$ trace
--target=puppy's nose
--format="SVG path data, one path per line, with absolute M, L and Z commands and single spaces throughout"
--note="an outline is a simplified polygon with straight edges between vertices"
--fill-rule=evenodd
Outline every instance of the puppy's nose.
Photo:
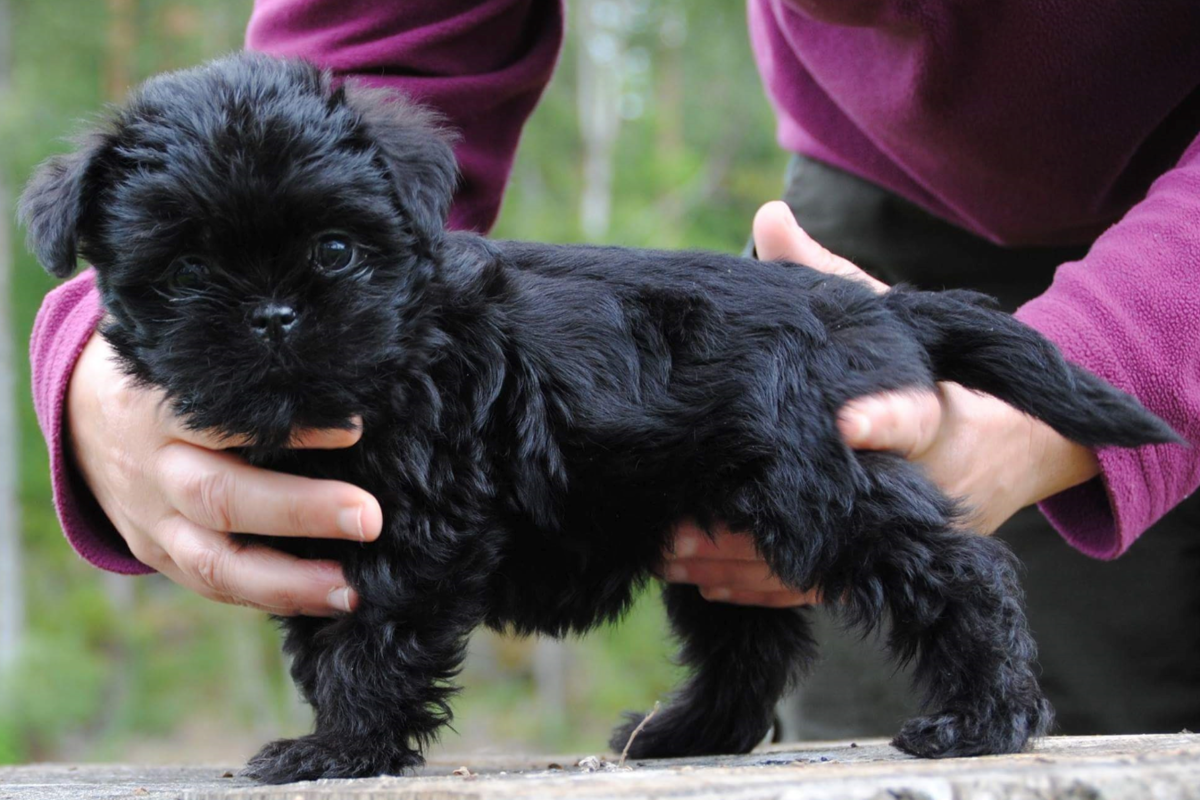
M 292 307 L 283 304 L 273 303 L 268 303 L 259 306 L 252 313 L 250 319 L 250 326 L 255 335 L 263 339 L 269 339 L 276 342 L 281 341 L 295 328 L 297 321 L 297 315 Z

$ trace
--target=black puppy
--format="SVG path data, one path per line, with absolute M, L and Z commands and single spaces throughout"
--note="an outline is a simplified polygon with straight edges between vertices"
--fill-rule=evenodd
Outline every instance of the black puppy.
M 662 557 L 670 524 L 685 515 L 750 531 L 774 573 L 793 588 L 821 587 L 850 622 L 870 630 L 891 616 L 889 644 L 897 659 L 913 659 L 928 714 L 905 723 L 894 744 L 910 754 L 933 757 L 1012 752 L 1048 729 L 1052 712 L 1038 687 L 1013 559 L 1000 541 L 955 530 L 956 505 L 899 455 L 849 451 L 834 426 L 838 407 L 855 396 L 949 380 L 995 395 L 1082 444 L 1131 446 L 1178 440 L 1169 428 L 1126 395 L 1066 362 L 1048 341 L 971 293 L 873 292 L 860 284 L 800 267 L 717 255 L 499 242 L 443 229 L 456 178 L 455 160 L 434 116 L 395 97 L 344 85 L 305 63 L 242 55 L 150 81 L 74 154 L 49 161 L 31 182 L 20 205 L 32 248 L 55 276 L 73 272 L 77 253 L 95 265 L 109 317 L 102 330 L 134 377 L 163 388 L 190 425 L 250 437 L 247 458 L 278 469 L 354 482 L 379 498 L 387 522 L 375 544 L 278 540 L 273 544 L 301 555 L 337 559 L 362 600 L 357 612 L 339 619 L 283 619 L 294 678 L 317 714 L 314 734 L 268 745 L 250 763 L 248 773 L 268 782 L 397 773 L 421 763 L 420 749 L 450 718 L 451 683 L 476 625 L 560 636 L 618 619 Z M 746 752 L 765 735 L 781 692 L 815 655 L 805 615 L 797 611 L 709 604 L 691 586 L 668 586 L 664 599 L 692 676 L 632 744 L 633 758 Z M 354 414 L 365 421 L 362 441 L 344 452 L 296 452 L 284 448 L 295 428 L 345 426 Z

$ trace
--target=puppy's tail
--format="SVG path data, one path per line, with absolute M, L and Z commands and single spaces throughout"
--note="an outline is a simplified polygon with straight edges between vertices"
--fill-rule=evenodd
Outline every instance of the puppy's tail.
M 1036 331 L 995 308 L 994 300 L 983 294 L 958 290 L 924 292 L 898 287 L 885 294 L 885 303 L 909 326 L 928 351 L 936 379 L 952 381 L 993 396 L 1042 421 L 1067 438 L 1089 447 L 1111 445 L 1130 447 L 1154 443 L 1184 443 L 1183 439 L 1165 422 L 1144 408 L 1137 400 L 1063 358 L 1056 346 Z

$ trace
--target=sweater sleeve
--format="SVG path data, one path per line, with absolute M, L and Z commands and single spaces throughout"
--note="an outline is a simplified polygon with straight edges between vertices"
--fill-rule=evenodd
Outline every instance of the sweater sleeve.
M 46 297 L 35 319 L 30 346 L 32 386 L 35 411 L 48 446 L 54 504 L 65 535 L 78 554 L 96 567 L 123 574 L 144 574 L 153 571 L 135 559 L 81 480 L 68 455 L 64 413 L 67 391 L 74 366 L 103 313 L 92 270 L 88 270 L 51 291 Z
M 451 227 L 487 232 L 496 219 L 522 127 L 550 79 L 563 39 L 563 0 L 429 0 L 425 2 L 399 2 L 395 0 L 256 0 L 246 39 L 248 48 L 279 56 L 299 57 L 370 85 L 397 90 L 441 112 L 461 137 L 456 152 L 462 176 L 450 217 Z
M 1067 357 L 1138 398 L 1147 408 L 1167 421 L 1192 445 L 1148 445 L 1137 449 L 1106 448 L 1098 451 L 1101 477 L 1042 502 L 1041 510 L 1068 542 L 1087 555 L 1107 560 L 1121 555 L 1146 529 L 1200 486 L 1200 142 L 1198 138 L 1185 152 L 1180 161 L 1153 184 L 1144 199 L 1098 239 L 1083 260 L 1060 266 L 1050 289 L 1018 310 L 1017 316 L 1055 341 Z

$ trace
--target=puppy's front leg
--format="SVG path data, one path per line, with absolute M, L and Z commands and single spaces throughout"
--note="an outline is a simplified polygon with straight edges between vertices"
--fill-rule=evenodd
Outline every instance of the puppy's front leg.
M 282 739 L 265 746 L 248 764 L 244 774 L 266 783 L 281 783 L 322 778 L 350 778 L 402 773 L 424 763 L 420 750 L 452 716 L 448 702 L 455 689 L 449 683 L 461 665 L 474 614 L 463 598 L 429 594 L 420 607 L 416 602 L 395 608 L 372 606 L 366 597 L 353 615 L 332 621 L 297 620 L 284 622 L 289 629 L 287 648 L 293 655 L 293 676 L 316 712 L 316 730 L 299 739 Z

